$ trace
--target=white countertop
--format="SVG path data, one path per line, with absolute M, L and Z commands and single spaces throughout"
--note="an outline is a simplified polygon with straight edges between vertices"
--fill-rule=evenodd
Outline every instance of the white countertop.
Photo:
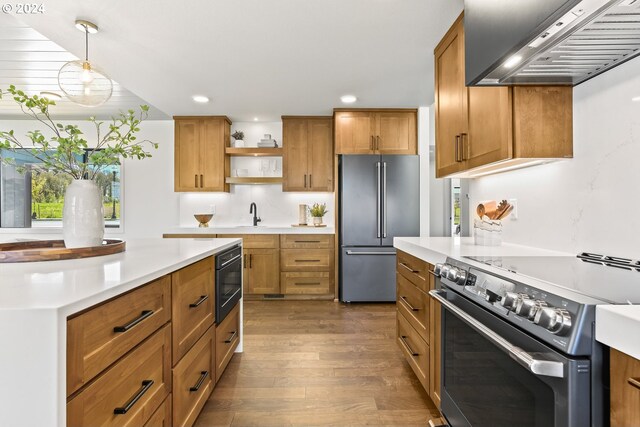
M 225 226 L 223 227 L 216 226 L 212 227 L 175 227 L 164 232 L 165 235 L 180 234 L 201 234 L 205 235 L 209 234 L 335 234 L 335 228 L 330 226 L 324 227 L 318 227 L 310 226 L 304 227 L 282 226 Z
M 624 353 L 637 359 L 640 359 L 640 306 L 636 305 L 600 305 L 596 307 L 596 339 L 601 342 Z
M 73 260 L 20 263 L 0 263 L 0 310 L 37 310 L 48 309 L 59 310 L 60 314 L 67 315 L 91 306 L 228 248 L 242 242 L 239 238 L 219 239 L 171 239 L 154 238 L 150 239 L 126 239 L 126 251 L 118 254 Z

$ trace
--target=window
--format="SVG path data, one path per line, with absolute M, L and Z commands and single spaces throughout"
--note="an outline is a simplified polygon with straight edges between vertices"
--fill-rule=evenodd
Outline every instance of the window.
M 2 164 L 0 168 L 0 228 L 30 228 L 61 227 L 64 195 L 67 186 L 72 181 L 71 177 L 65 174 L 58 174 L 41 170 L 34 158 L 27 149 L 16 152 L 3 151 L 1 156 L 14 158 L 15 166 Z M 105 223 L 106 228 L 119 228 L 121 221 L 121 165 L 105 167 L 94 179 L 102 191 L 104 207 Z M 21 173 L 17 171 L 17 166 L 28 166 L 27 173 Z

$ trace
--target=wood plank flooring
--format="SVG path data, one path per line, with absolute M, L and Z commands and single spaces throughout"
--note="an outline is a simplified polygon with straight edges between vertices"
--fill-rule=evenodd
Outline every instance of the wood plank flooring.
M 420 384 L 395 343 L 395 322 L 396 310 L 394 304 L 344 304 L 320 301 L 246 301 L 244 314 L 244 354 L 235 354 L 196 422 L 195 427 L 232 426 L 282 426 L 349 425 L 426 426 L 429 419 L 437 417 L 438 412 Z

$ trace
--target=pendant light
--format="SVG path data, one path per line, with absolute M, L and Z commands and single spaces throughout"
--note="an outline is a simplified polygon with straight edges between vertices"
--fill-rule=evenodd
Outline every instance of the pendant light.
M 94 34 L 98 32 L 98 27 L 94 24 L 88 21 L 82 20 L 76 20 L 76 27 L 85 33 L 85 59 L 67 62 L 60 70 L 58 76 L 58 81 L 60 88 L 70 101 L 83 106 L 90 107 L 95 107 L 104 104 L 111 97 L 113 90 L 113 84 L 110 78 L 98 68 L 93 65 L 89 60 L 88 55 L 88 45 L 89 33 Z

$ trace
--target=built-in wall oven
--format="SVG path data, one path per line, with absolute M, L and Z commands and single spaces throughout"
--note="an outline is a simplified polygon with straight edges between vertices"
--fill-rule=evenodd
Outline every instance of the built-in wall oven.
M 215 319 L 217 324 L 219 325 L 242 297 L 242 248 L 238 245 L 226 251 L 221 253 L 216 256 L 216 269 L 215 286 L 216 296 Z
M 602 426 L 606 424 L 603 408 L 603 368 L 602 353 L 592 335 L 594 307 L 578 303 L 548 292 L 492 275 L 454 260 L 447 260 L 447 264 L 436 267 L 436 273 L 440 275 L 439 288 L 429 293 L 442 304 L 442 371 L 441 410 L 451 427 L 565 427 Z

